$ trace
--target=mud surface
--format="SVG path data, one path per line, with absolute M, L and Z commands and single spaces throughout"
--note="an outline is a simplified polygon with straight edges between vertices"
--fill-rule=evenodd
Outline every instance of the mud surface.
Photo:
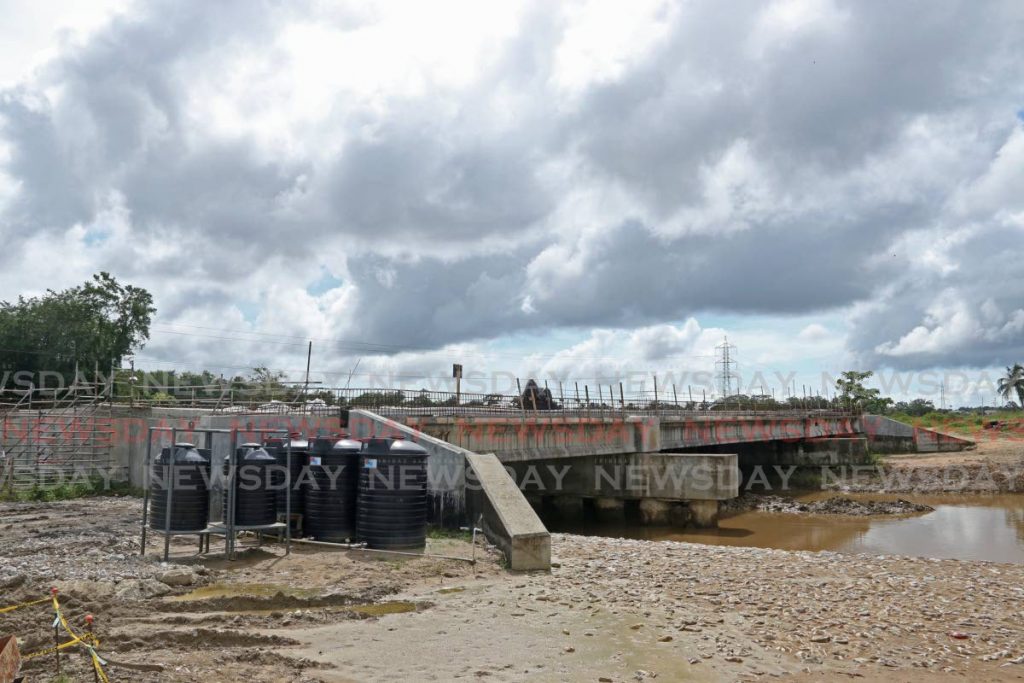
M 304 630 L 348 622 L 362 624 L 431 610 L 431 592 L 459 577 L 471 578 L 503 575 L 498 556 L 478 547 L 478 565 L 429 557 L 409 558 L 294 545 L 291 557 L 276 543 L 242 549 L 234 562 L 224 560 L 214 538 L 211 556 L 196 556 L 197 543 L 191 537 L 174 537 L 171 564 L 161 563 L 162 537 L 153 535 L 147 557 L 139 557 L 141 500 L 129 498 L 99 498 L 55 503 L 0 504 L 0 608 L 47 596 L 51 586 L 59 587 L 59 599 L 73 630 L 85 631 L 85 614 L 95 615 L 95 631 L 113 681 L 321 681 L 337 665 L 301 654 L 305 642 L 294 635 Z M 16 633 L 23 654 L 53 646 L 53 611 L 48 603 L 0 614 L 0 634 Z M 66 649 L 61 656 L 62 672 L 75 680 L 92 681 L 91 669 L 80 650 Z M 51 680 L 57 670 L 53 654 L 26 661 L 22 671 L 36 680 Z M 453 539 L 429 539 L 428 552 L 470 557 L 470 543 Z M 388 596 L 422 586 L 427 583 L 423 599 L 393 600 Z M 243 539 L 244 544 L 256 544 L 256 539 Z

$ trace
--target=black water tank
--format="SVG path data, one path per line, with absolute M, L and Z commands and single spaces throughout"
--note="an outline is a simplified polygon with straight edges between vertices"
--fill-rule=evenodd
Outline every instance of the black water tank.
M 236 527 L 264 526 L 274 524 L 277 518 L 277 492 L 274 486 L 280 481 L 280 477 L 274 477 L 276 459 L 257 443 L 244 444 L 237 449 L 235 458 L 236 474 L 233 480 L 234 490 L 235 516 L 234 523 Z M 224 524 L 228 524 L 228 490 L 224 491 Z M 229 480 L 230 455 L 224 459 L 225 482 Z
M 345 542 L 354 540 L 356 536 L 356 507 L 359 465 L 359 454 L 362 446 L 361 442 L 345 438 L 332 438 L 318 437 L 311 442 L 309 467 L 310 483 L 305 492 L 304 534 L 316 540 L 328 542 Z
M 398 439 L 376 438 L 365 441 L 360 455 L 359 486 L 357 509 L 357 537 L 371 548 L 396 550 L 421 549 L 425 546 L 427 518 L 427 451 L 415 442 Z
M 209 451 L 200 451 L 191 443 L 178 443 L 172 448 L 164 448 L 152 466 L 151 475 L 149 519 L 151 529 L 164 531 L 166 522 L 166 508 L 169 488 L 173 487 L 173 493 L 171 497 L 170 530 L 180 532 L 199 531 L 207 528 L 209 513 L 209 486 L 211 467 Z
M 289 480 L 291 491 L 290 512 L 294 515 L 304 515 L 304 488 L 302 484 L 305 479 L 303 474 L 308 466 L 309 458 L 309 441 L 294 433 L 289 440 L 281 439 L 268 440 L 266 449 L 273 454 L 279 466 L 286 467 L 288 445 L 291 445 L 291 463 Z M 286 513 L 286 495 L 287 487 L 283 481 L 275 485 L 278 517 L 283 517 Z M 297 528 L 293 523 L 293 529 Z M 280 470 L 284 472 L 289 470 Z

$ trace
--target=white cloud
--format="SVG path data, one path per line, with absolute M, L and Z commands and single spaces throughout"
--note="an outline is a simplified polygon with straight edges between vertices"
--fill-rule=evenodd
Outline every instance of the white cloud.
M 829 330 L 822 325 L 817 323 L 811 323 L 801 329 L 797 336 L 803 341 L 814 342 L 826 339 L 830 336 Z

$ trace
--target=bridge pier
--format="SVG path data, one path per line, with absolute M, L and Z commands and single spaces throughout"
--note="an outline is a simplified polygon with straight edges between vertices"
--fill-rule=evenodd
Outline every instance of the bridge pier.
M 718 525 L 720 501 L 710 500 L 696 500 L 690 502 L 689 506 L 692 517 L 692 521 L 693 525 L 699 528 L 716 528 Z
M 621 522 L 625 520 L 625 502 L 621 499 L 609 497 L 595 497 L 593 500 L 593 513 L 596 520 L 603 522 Z

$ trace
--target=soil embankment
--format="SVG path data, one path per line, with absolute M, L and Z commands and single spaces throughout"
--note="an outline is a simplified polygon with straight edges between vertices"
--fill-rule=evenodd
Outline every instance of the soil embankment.
M 962 452 L 940 453 L 924 453 L 886 456 L 874 467 L 852 468 L 832 473 L 822 479 L 823 485 L 839 490 L 855 492 L 926 493 L 1003 493 L 1024 492 L 1024 441 L 1016 437 L 999 436 L 979 441 L 974 449 Z

